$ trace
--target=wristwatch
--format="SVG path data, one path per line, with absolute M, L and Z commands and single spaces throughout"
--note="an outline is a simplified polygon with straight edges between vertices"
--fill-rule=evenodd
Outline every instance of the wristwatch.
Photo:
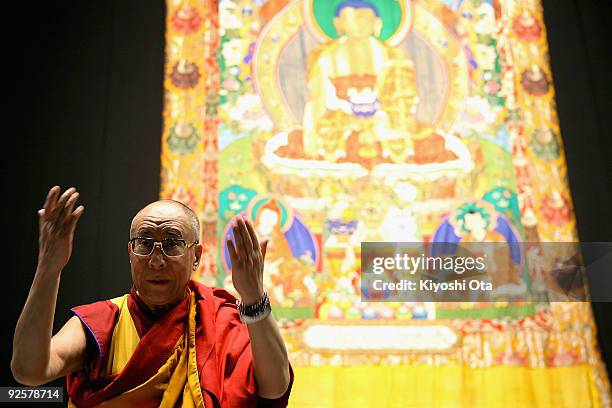
M 254 304 L 250 305 L 246 305 L 239 300 L 236 301 L 237 306 L 240 313 L 240 320 L 244 323 L 248 324 L 257 322 L 266 318 L 271 312 L 271 307 L 269 298 L 267 292 L 264 292 L 262 298 Z

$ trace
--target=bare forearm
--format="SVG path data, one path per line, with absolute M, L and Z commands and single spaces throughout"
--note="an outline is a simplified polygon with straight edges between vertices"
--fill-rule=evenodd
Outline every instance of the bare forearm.
M 248 324 L 248 328 L 252 349 L 255 377 L 258 389 L 258 395 L 265 398 L 272 399 L 281 397 L 288 388 L 290 376 L 287 352 L 274 317 L 270 313 L 266 318 L 257 322 Z M 264 291 L 263 284 L 263 271 L 267 240 L 260 244 L 252 224 L 249 220 L 237 216 L 233 228 L 235 243 L 230 239 L 226 242 L 232 265 L 232 281 L 244 305 L 254 305 L 263 300 Z
M 73 210 L 79 195 L 75 188 L 68 188 L 60 197 L 61 187 L 55 186 L 50 189 L 42 209 L 38 210 L 39 228 L 39 242 L 38 265 L 28 297 L 16 326 L 13 341 L 13 350 L 11 369 L 16 380 L 27 385 L 37 385 L 47 382 L 81 366 L 85 356 L 86 339 L 84 331 L 76 318 L 70 320 L 60 332 L 62 335 L 52 343 L 53 324 L 61 272 L 70 259 L 76 223 L 84 211 L 84 207 L 80 206 Z
M 287 352 L 274 317 L 270 314 L 267 318 L 258 322 L 249 324 L 248 327 L 251 343 L 254 362 L 254 369 L 258 390 L 259 396 L 266 398 L 278 398 L 284 394 L 289 384 L 289 368 Z
M 44 379 L 47 367 L 50 360 L 50 351 L 53 323 L 61 271 L 49 269 L 43 265 L 39 264 L 26 302 L 16 326 L 13 341 L 13 352 L 11 366 L 13 374 L 19 382 L 30 382 Z

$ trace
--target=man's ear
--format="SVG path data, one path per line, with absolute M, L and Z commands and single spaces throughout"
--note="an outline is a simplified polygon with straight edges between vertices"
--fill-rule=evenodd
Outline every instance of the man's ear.
M 194 251 L 195 259 L 193 268 L 194 272 L 197 268 L 200 262 L 202 251 L 203 253 L 203 247 L 201 244 L 197 244 L 195 247 L 195 253 Z
M 131 259 L 132 249 L 131 244 L 128 240 L 127 246 L 127 250 L 130 264 L 131 264 Z

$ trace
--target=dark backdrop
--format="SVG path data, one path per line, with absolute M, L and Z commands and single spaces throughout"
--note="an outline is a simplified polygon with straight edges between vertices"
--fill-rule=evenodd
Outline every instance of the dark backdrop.
M 3 146 L 4 175 L 8 187 L 3 202 L 8 205 L 3 231 L 9 250 L 1 258 L 9 261 L 11 266 L 2 272 L 12 280 L 11 289 L 2 291 L 7 304 L 2 337 L 2 386 L 13 385 L 9 364 L 13 331 L 30 286 L 36 266 L 38 222 L 36 213 L 50 187 L 57 184 L 65 188 L 77 186 L 85 211 L 78 224 L 72 258 L 63 272 L 57 304 L 55 326 L 56 330 L 67 320 L 69 307 L 112 297 L 128 292 L 131 282 L 127 251 L 130 221 L 140 207 L 158 198 L 160 167 L 159 158 L 162 121 L 165 9 L 164 1 L 139 0 L 115 1 L 68 1 L 24 3 L 7 15 L 15 15 L 23 25 L 5 27 L 3 58 L 15 64 L 15 76 L 4 79 L 5 86 L 15 86 L 14 95 L 2 98 L 17 107 L 5 121 L 16 128 L 3 138 L 13 142 L 10 148 Z M 58 380 L 53 385 L 62 386 L 66 380 Z
M 585 242 L 594 241 L 612 241 L 612 51 L 612 3 L 608 0 L 543 0 L 544 14 L 548 35 L 550 60 L 556 92 L 556 98 L 569 175 L 569 180 L 580 239 Z M 612 303 L 592 303 L 598 329 L 598 339 L 609 374 L 612 374 Z M 606 281 L 597 283 L 612 287 L 612 269 Z
M 157 198 L 160 172 L 159 155 L 162 120 L 165 7 L 163 1 L 123 0 L 89 2 L 75 1 L 25 3 L 9 13 L 20 28 L 4 26 L 3 61 L 15 72 L 5 76 L 5 86 L 14 87 L 13 95 L 4 95 L 4 104 L 13 107 L 5 120 L 2 168 L 5 189 L 3 231 L 4 252 L 1 257 L 9 286 L 4 291 L 5 306 L 0 385 L 14 385 L 9 368 L 13 330 L 35 272 L 37 247 L 37 209 L 41 206 L 48 189 L 55 184 L 78 187 L 86 210 L 78 225 L 73 256 L 62 276 L 56 315 L 56 329 L 64 323 L 70 306 L 113 297 L 129 290 L 130 280 L 126 249 L 130 219 L 141 206 Z M 610 35 L 611 7 L 607 0 L 543 0 L 557 100 L 580 236 L 583 241 L 612 241 L 612 115 Z M 593 304 L 605 357 L 611 367 L 612 308 L 610 303 Z

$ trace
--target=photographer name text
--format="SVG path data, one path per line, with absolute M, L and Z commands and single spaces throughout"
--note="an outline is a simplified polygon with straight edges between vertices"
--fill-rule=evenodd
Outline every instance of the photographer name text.
M 437 293 L 442 292 L 456 292 L 469 290 L 476 291 L 492 291 L 493 287 L 491 282 L 484 281 L 477 279 L 468 279 L 457 280 L 450 282 L 437 282 L 431 279 L 423 279 L 417 282 L 409 280 L 402 280 L 395 282 L 390 282 L 380 279 L 372 280 L 372 288 L 377 291 L 421 291 Z

